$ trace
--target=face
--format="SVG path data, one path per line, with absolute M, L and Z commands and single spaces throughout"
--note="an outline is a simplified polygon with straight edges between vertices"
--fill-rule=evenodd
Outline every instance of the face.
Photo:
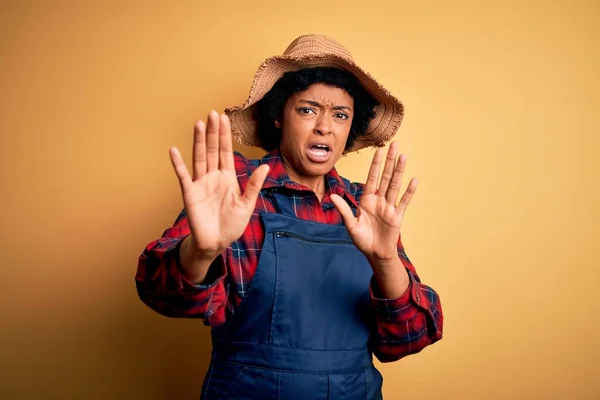
M 324 84 L 313 84 L 304 91 L 292 95 L 285 104 L 283 114 L 283 121 L 276 121 L 276 125 L 282 129 L 282 135 L 280 147 L 281 153 L 291 178 L 301 181 L 304 179 L 319 178 L 328 173 L 343 154 L 350 130 L 352 122 L 354 107 L 354 100 L 345 90 Z

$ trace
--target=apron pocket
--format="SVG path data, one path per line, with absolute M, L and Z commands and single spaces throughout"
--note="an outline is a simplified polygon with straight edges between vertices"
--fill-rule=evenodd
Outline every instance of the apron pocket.
M 256 368 L 239 364 L 231 363 L 224 363 L 215 366 L 211 374 L 209 383 L 205 398 L 208 400 L 275 400 L 278 378 L 277 373 L 271 370 Z
M 278 399 L 283 400 L 320 400 L 337 399 L 334 397 L 329 397 L 328 378 L 326 374 L 295 372 L 287 372 L 281 371 L 278 392 Z
M 381 391 L 382 385 L 382 378 L 380 373 L 373 367 L 369 367 L 362 372 L 354 374 L 329 374 L 329 399 L 336 400 L 382 400 L 382 395 Z

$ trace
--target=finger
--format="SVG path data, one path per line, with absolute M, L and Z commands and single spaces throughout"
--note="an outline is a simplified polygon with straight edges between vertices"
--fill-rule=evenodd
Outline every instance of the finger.
M 258 196 L 266 178 L 269 171 L 269 165 L 263 164 L 256 169 L 252 174 L 248 182 L 245 190 L 242 196 L 243 200 L 249 209 L 254 209 Z
M 345 200 L 343 200 L 339 195 L 333 194 L 330 196 L 331 200 L 342 216 L 345 225 L 348 230 L 351 230 L 357 221 L 350 207 Z
M 174 147 L 170 147 L 170 158 L 181 187 L 182 193 L 185 193 L 190 188 L 193 183 L 190 176 L 189 172 L 178 149 Z
M 397 205 L 398 197 L 399 192 L 401 187 L 402 179 L 405 168 L 407 157 L 402 154 L 399 159 L 394 170 L 394 173 L 387 192 L 386 197 L 387 202 L 395 206 Z
M 224 114 L 220 116 L 219 143 L 219 168 L 221 169 L 234 170 L 234 163 L 232 142 L 231 129 L 230 121 L 227 115 Z
M 396 159 L 397 143 L 393 141 L 389 148 L 384 167 L 381 180 L 377 192 L 378 195 L 382 196 L 386 196 L 390 182 L 394 173 L 394 169 L 396 164 Z
M 416 190 L 418 181 L 415 177 L 410 182 L 399 204 L 396 208 L 397 213 L 403 216 L 405 211 L 413 196 Z
M 204 121 L 198 121 L 194 128 L 193 158 L 193 177 L 194 181 L 201 177 L 205 175 L 206 171 L 206 127 Z
M 373 158 L 365 186 L 363 195 L 375 194 L 376 190 L 379 177 L 379 173 L 383 151 L 380 147 L 376 151 Z
M 212 110 L 209 114 L 208 118 L 208 122 L 206 132 L 206 156 L 207 172 L 211 172 L 218 169 L 219 161 L 219 115 L 216 111 Z

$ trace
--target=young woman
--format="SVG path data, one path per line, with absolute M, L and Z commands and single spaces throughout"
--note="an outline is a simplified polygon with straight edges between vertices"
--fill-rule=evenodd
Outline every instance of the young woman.
M 439 297 L 432 288 L 423 284 L 405 253 L 400 238 L 401 221 L 418 184 L 413 178 L 404 192 L 400 191 L 406 156 L 398 156 L 397 144 L 392 143 L 385 159 L 382 149 L 377 149 L 365 184 L 351 183 L 336 172 L 335 164 L 343 154 L 370 146 L 381 147 L 394 136 L 403 116 L 403 104 L 355 64 L 349 52 L 339 43 L 322 35 L 304 35 L 294 40 L 282 55 L 268 58 L 258 70 L 248 99 L 243 106 L 228 109 L 223 116 L 214 111 L 195 125 L 191 173 L 185 165 L 177 148 L 170 149 L 170 157 L 181 186 L 185 209 L 161 238 L 149 244 L 140 257 L 136 281 L 139 297 L 150 308 L 166 316 L 203 318 L 212 328 L 213 358 L 202 389 L 202 399 L 381 399 L 382 377 L 373 364 L 373 354 L 384 363 L 416 353 L 442 338 L 443 317 Z M 239 142 L 263 148 L 268 153 L 260 160 L 250 160 L 232 150 L 232 134 Z

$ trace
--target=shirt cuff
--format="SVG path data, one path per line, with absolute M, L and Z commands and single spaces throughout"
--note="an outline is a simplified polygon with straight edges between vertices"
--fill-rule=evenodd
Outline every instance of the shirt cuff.
M 181 286 L 184 292 L 189 292 L 193 293 L 213 288 L 223 280 L 227 275 L 227 271 L 225 259 L 221 253 L 210 265 L 203 283 L 201 284 L 195 284 L 186 278 L 179 256 L 179 248 L 183 240 L 182 240 L 174 247 L 176 269 L 180 278 Z
M 193 290 L 204 290 L 209 289 L 215 286 L 227 276 L 226 264 L 222 255 L 219 255 L 210 265 L 205 279 L 202 284 L 195 284 L 189 281 L 186 277 L 182 271 L 182 281 L 184 289 Z M 179 264 L 178 266 L 180 269 L 181 267 Z
M 410 277 L 409 286 L 403 295 L 396 299 L 388 299 L 382 298 L 381 291 L 373 275 L 370 284 L 371 303 L 377 318 L 386 321 L 404 321 L 410 319 L 416 314 L 418 310 L 416 306 L 419 302 L 420 296 L 418 293 L 418 286 L 411 273 L 407 271 Z

